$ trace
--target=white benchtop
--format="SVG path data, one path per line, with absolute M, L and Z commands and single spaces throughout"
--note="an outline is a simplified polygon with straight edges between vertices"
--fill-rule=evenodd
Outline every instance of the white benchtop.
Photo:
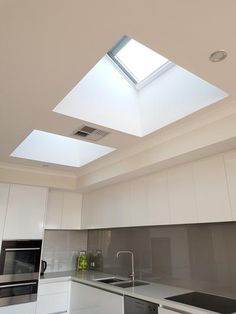
M 176 287 L 160 284 L 154 283 L 150 283 L 147 285 L 140 286 L 128 288 L 121 288 L 114 285 L 102 283 L 95 280 L 101 278 L 113 277 L 114 275 L 93 271 L 82 271 L 80 272 L 68 271 L 65 272 L 59 272 L 45 273 L 40 279 L 40 284 L 62 281 L 74 281 L 91 286 L 105 290 L 110 292 L 117 293 L 124 295 L 130 296 L 148 301 L 177 310 L 184 311 L 188 313 L 195 314 L 212 314 L 218 312 L 214 312 L 183 304 L 165 299 L 165 298 L 177 295 L 191 292 L 191 290 L 184 289 Z M 119 275 L 114 277 L 119 278 Z

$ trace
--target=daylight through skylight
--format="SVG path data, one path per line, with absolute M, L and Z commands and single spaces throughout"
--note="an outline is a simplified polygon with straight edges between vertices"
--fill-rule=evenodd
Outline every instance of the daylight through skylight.
M 12 153 L 11 156 L 14 157 L 22 158 L 39 161 L 43 162 L 76 167 L 80 167 L 109 153 L 114 151 L 114 148 L 105 146 L 76 139 L 59 135 L 38 130 L 33 130 L 21 143 Z
M 129 39 L 126 35 L 108 54 L 112 59 L 121 69 L 133 82 L 133 83 L 138 84 L 147 79 L 151 75 L 171 64 L 169 60 L 145 46 L 133 39 Z

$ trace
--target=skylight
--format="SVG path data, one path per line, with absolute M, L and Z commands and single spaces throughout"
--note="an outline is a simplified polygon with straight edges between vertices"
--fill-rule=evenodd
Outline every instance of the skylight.
M 125 36 L 118 42 L 118 44 L 109 51 L 108 54 L 112 60 L 116 63 L 126 76 L 137 86 L 143 82 L 159 75 L 169 68 L 172 64 L 169 60 L 145 46 L 135 40 Z
M 114 148 L 87 142 L 67 137 L 38 130 L 33 130 L 28 136 L 13 152 L 11 155 L 12 157 L 16 157 L 39 161 L 43 162 L 76 167 L 80 167 L 109 153 L 113 151 Z

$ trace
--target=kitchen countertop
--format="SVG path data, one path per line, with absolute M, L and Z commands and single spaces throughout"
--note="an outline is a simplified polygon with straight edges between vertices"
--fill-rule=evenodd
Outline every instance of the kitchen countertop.
M 191 290 L 184 289 L 176 287 L 161 284 L 153 283 L 149 283 L 149 285 L 140 286 L 128 288 L 123 288 L 108 284 L 99 282 L 95 280 L 101 278 L 113 277 L 114 275 L 93 271 L 84 271 L 80 272 L 70 271 L 63 272 L 59 272 L 45 273 L 40 279 L 40 283 L 46 283 L 62 281 L 74 281 L 111 292 L 129 296 L 159 304 L 160 305 L 166 306 L 176 310 L 184 311 L 193 314 L 212 314 L 218 312 L 214 312 L 187 305 L 164 299 L 166 298 L 177 295 L 191 292 Z M 114 277 L 121 278 L 123 277 L 118 276 Z

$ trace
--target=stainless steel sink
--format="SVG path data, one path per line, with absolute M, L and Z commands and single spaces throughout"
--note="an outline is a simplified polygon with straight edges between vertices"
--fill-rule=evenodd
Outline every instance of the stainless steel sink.
M 114 277 L 106 277 L 108 278 L 103 278 L 95 279 L 95 281 L 109 284 L 113 284 L 118 283 L 123 281 L 127 281 L 124 279 L 122 279 Z
M 123 288 L 135 287 L 137 286 L 148 285 L 149 283 L 137 280 L 133 281 L 131 280 L 123 279 L 115 277 L 108 277 L 104 278 L 94 279 L 95 281 L 104 283 L 116 286 Z
M 149 283 L 136 280 L 134 281 L 126 281 L 114 283 L 114 285 L 122 288 L 136 287 L 137 286 L 149 285 Z

